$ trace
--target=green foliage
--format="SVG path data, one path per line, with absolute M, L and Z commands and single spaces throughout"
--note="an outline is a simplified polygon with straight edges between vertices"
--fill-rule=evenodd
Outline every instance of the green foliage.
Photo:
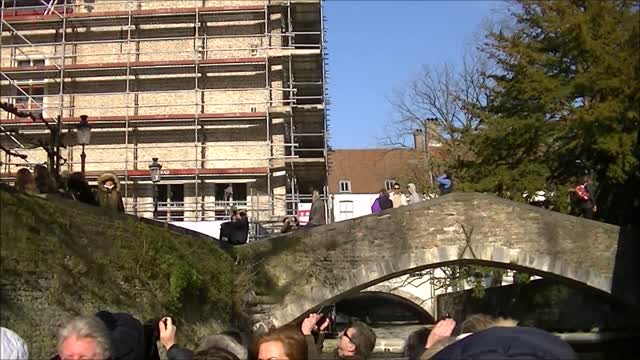
M 531 275 L 526 273 L 521 272 L 518 272 L 514 273 L 514 283 L 519 284 L 526 284 L 530 282 L 531 280 Z
M 453 265 L 440 268 L 445 275 L 442 277 L 432 277 L 434 289 L 452 289 L 456 291 L 464 289 L 466 284 L 472 288 L 472 296 L 476 298 L 482 298 L 485 294 L 485 282 L 487 278 L 491 278 L 493 285 L 498 286 L 501 282 L 502 278 L 505 273 L 505 270 L 487 266 L 473 265 Z M 414 276 L 422 276 L 419 273 Z
M 536 1 L 517 1 L 518 7 L 511 14 L 512 28 L 487 32 L 483 50 L 499 69 L 492 75 L 495 82 L 490 100 L 486 106 L 470 103 L 467 108 L 482 119 L 482 125 L 477 133 L 464 139 L 473 149 L 474 156 L 460 165 L 464 189 L 495 193 L 519 202 L 523 201 L 522 192 L 533 193 L 538 190 L 557 191 L 551 202 L 560 210 L 567 210 L 567 188 L 574 185 L 580 169 L 576 167 L 576 160 L 582 161 L 595 175 L 600 187 L 598 202 L 602 216 L 613 222 L 619 222 L 625 207 L 619 205 L 633 203 L 632 189 L 638 195 L 637 187 L 625 186 L 639 181 L 638 158 L 633 154 L 640 126 L 640 19 L 637 2 L 588 0 L 584 1 Z
M 30 343 L 30 352 L 33 358 L 48 358 L 55 347 L 55 330 L 72 316 L 92 314 L 101 309 L 128 312 L 143 321 L 167 315 L 178 317 L 181 323 L 180 342 L 194 346 L 203 336 L 219 330 L 219 326 L 228 321 L 239 295 L 236 290 L 236 267 L 233 260 L 213 243 L 170 232 L 162 227 L 145 224 L 132 217 L 125 216 L 82 204 L 53 197 L 47 200 L 8 192 L 0 188 L 1 285 L 2 289 L 0 320 L 2 324 L 17 331 Z

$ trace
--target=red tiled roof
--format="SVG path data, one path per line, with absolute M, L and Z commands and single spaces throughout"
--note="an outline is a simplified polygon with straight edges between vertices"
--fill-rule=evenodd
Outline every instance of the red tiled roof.
M 329 193 L 339 193 L 339 180 L 347 180 L 351 182 L 351 193 L 377 193 L 385 184 L 385 180 L 395 180 L 405 174 L 409 164 L 425 161 L 425 154 L 412 149 L 346 149 L 329 152 Z M 441 149 L 430 148 L 430 154 L 439 156 L 433 153 L 442 153 Z

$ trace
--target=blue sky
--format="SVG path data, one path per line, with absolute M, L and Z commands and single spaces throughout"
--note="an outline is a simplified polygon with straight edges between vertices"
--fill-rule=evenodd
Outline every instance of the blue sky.
M 380 147 L 379 138 L 384 135 L 385 124 L 393 115 L 392 109 L 387 99 L 394 89 L 400 87 L 418 73 L 422 65 L 437 65 L 444 62 L 457 63 L 465 48 L 473 42 L 484 18 L 490 17 L 502 4 L 494 1 L 370 1 L 326 0 L 325 10 L 329 58 L 330 134 L 330 144 L 334 149 Z

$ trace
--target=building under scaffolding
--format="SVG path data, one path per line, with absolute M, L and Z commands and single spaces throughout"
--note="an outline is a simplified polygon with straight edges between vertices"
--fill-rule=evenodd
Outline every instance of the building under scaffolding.
M 171 221 L 212 221 L 227 216 L 232 206 L 247 211 L 254 221 L 267 221 L 296 211 L 301 199 L 306 199 L 314 188 L 326 193 L 327 141 L 324 23 L 321 0 L 182 0 L 168 1 L 138 0 L 1 0 L 1 100 L 22 109 L 40 112 L 49 123 L 59 126 L 63 146 L 61 171 L 80 171 L 80 147 L 76 142 L 76 128 L 82 115 L 88 115 L 92 129 L 91 142 L 86 148 L 86 177 L 94 182 L 103 171 L 112 171 L 120 177 L 127 212 L 146 217 L 154 216 L 153 188 L 148 167 L 152 158 L 157 157 L 162 165 L 162 179 L 158 186 L 158 218 Z M 26 160 L 6 152 L 1 158 L 3 179 L 11 180 L 20 167 L 29 167 L 47 162 L 47 153 L 39 146 L 48 141 L 50 132 L 45 123 L 1 112 L 1 144 L 12 152 L 27 155 Z

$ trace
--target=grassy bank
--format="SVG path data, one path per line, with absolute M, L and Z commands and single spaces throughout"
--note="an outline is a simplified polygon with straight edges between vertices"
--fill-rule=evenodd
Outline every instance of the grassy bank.
M 98 208 L 59 198 L 45 199 L 13 193 L 2 186 L 0 195 L 0 324 L 17 332 L 29 343 L 31 358 L 47 358 L 55 353 L 55 335 L 58 327 L 73 316 L 104 310 L 129 312 L 142 321 L 170 314 L 180 319 L 179 341 L 187 345 L 196 343 L 204 336 L 215 332 L 228 321 L 237 295 L 234 261 L 211 241 L 173 233 L 161 227 L 141 223 L 134 217 L 111 213 Z

